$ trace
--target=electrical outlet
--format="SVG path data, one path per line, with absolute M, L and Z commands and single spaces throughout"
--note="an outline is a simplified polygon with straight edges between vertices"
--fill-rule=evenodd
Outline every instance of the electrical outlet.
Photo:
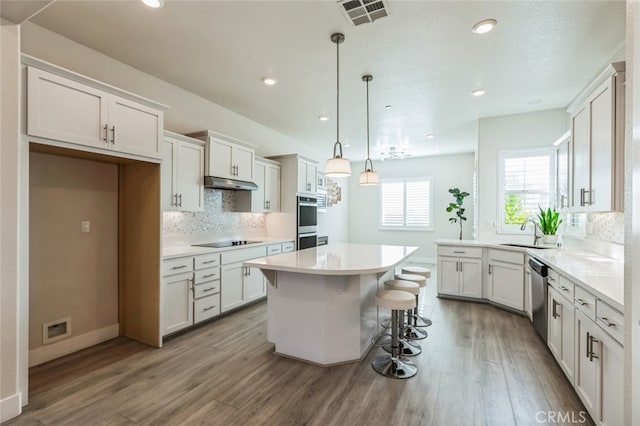
M 84 233 L 89 233 L 90 231 L 90 221 L 82 221 L 81 224 L 81 231 Z

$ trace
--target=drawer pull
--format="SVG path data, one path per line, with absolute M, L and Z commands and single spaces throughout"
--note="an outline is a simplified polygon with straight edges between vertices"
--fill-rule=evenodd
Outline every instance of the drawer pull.
M 179 265 L 181 266 L 176 266 L 172 267 L 172 270 L 182 269 L 187 267 L 187 265 Z
M 215 290 L 215 287 L 210 287 L 212 288 L 207 288 L 202 290 L 202 292 L 207 292 Z
M 551 277 L 547 277 L 547 281 L 549 282 L 553 282 L 557 281 L 555 279 Z
M 215 308 L 215 306 L 211 305 L 213 306 L 211 306 L 204 308 L 203 307 L 203 311 L 208 311 Z
M 464 254 L 467 252 L 465 251 L 455 251 L 454 249 L 453 253 L 460 254 Z
M 575 302 L 576 302 L 582 306 L 589 304 L 583 300 L 579 298 L 576 298 L 575 300 L 574 298 Z
M 570 290 L 566 287 L 562 285 L 559 286 L 560 290 L 567 292 Z
M 603 322 L 604 322 L 607 327 L 615 327 L 616 324 L 609 321 L 610 320 L 606 317 L 599 317 L 599 319 Z
M 201 263 L 205 264 L 209 264 L 217 262 L 214 260 L 210 260 L 208 261 L 204 261 Z
M 213 274 L 209 274 L 205 275 L 202 277 L 203 279 L 206 278 L 214 277 L 216 275 L 214 272 Z

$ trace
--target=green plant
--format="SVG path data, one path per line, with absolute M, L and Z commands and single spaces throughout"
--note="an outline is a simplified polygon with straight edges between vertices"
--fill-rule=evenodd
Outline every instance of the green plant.
M 509 225 L 519 225 L 524 222 L 528 216 L 524 208 L 523 198 L 522 194 L 511 193 L 505 196 L 504 209 L 504 224 Z
M 463 203 L 465 197 L 469 196 L 470 194 L 466 192 L 462 192 L 457 188 L 449 189 L 449 193 L 451 193 L 455 200 L 455 202 L 451 202 L 446 209 L 447 212 L 455 211 L 456 217 L 449 218 L 450 223 L 459 223 L 460 228 L 459 239 L 462 240 L 463 222 L 468 219 L 464 216 L 465 208 L 462 207 Z
M 559 218 L 559 213 L 554 207 L 553 211 L 550 207 L 545 211 L 539 206 L 540 213 L 537 214 L 538 219 L 540 227 L 544 235 L 555 235 L 559 227 L 563 220 Z

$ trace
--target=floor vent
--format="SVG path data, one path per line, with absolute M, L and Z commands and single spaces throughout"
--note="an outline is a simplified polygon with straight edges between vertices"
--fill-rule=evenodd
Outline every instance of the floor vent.
M 387 0 L 339 0 L 338 3 L 343 13 L 347 19 L 352 25 L 356 26 L 367 23 L 371 23 L 379 19 L 389 15 L 389 8 Z
M 72 333 L 71 328 L 71 317 L 67 317 L 62 319 L 42 324 L 43 330 L 43 344 L 48 344 L 65 338 L 71 336 Z

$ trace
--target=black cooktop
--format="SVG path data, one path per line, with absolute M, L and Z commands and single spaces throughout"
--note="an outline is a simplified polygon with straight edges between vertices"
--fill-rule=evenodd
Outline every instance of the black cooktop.
M 202 247 L 219 248 L 244 245 L 257 243 L 261 243 L 261 241 L 239 240 L 233 241 L 223 241 L 210 243 L 198 244 L 191 245 L 193 246 Z

